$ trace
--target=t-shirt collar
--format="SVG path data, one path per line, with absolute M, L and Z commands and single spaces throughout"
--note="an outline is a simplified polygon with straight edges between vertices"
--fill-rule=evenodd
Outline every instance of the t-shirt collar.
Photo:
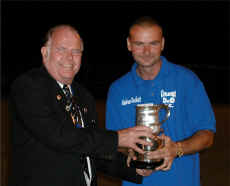
M 162 61 L 162 63 L 160 71 L 154 80 L 148 80 L 148 81 L 153 83 L 154 81 L 154 83 L 159 81 L 161 79 L 167 76 L 167 75 L 169 71 L 169 64 L 167 60 L 164 56 L 160 56 L 160 57 Z M 138 75 L 136 71 L 137 65 L 137 63 L 135 62 L 132 67 L 131 70 L 132 75 L 135 81 L 138 85 L 140 85 L 146 82 L 146 80 L 144 80 Z

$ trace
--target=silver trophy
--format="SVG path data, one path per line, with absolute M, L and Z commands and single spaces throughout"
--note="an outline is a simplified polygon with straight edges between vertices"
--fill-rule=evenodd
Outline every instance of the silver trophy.
M 138 144 L 138 146 L 146 152 L 145 154 L 140 154 L 136 152 L 137 160 L 135 160 L 131 161 L 131 166 L 142 169 L 155 169 L 155 168 L 163 163 L 163 159 L 150 159 L 146 156 L 147 152 L 154 151 L 164 146 L 164 142 L 162 140 L 159 136 L 159 134 L 164 131 L 161 128 L 162 123 L 163 123 L 168 119 L 170 115 L 170 111 L 168 106 L 163 104 L 155 105 L 157 104 L 138 104 L 136 107 L 136 125 L 141 125 L 146 126 L 151 128 L 155 137 L 156 138 L 152 139 L 147 137 L 142 137 L 140 138 L 144 139 L 149 142 L 152 142 L 153 145 L 151 146 L 142 145 Z M 159 112 L 161 109 L 165 109 L 166 113 L 165 117 L 161 122 L 159 119 Z

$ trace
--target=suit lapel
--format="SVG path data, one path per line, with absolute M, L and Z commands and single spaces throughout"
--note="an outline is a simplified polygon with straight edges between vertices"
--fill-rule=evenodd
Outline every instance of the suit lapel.
M 60 86 L 56 83 L 57 85 L 56 94 L 56 98 L 59 109 L 60 107 L 63 113 L 64 111 L 64 118 L 66 118 L 66 120 L 71 121 L 71 126 L 75 127 L 74 126 L 74 124 L 72 119 L 71 116 L 70 111 L 68 106 L 67 108 L 67 99 L 63 91 Z
M 63 108 L 65 110 L 66 101 L 67 101 L 64 93 L 60 86 L 58 84 L 56 80 L 52 78 L 43 65 L 41 68 L 41 75 L 46 78 L 47 81 L 45 82 L 47 83 L 49 88 L 50 88 L 49 90 L 52 95 L 52 100 L 53 98 L 57 101 L 55 101 L 55 105 L 57 105 L 59 106 L 54 108 L 56 108 L 63 112 Z
M 55 94 L 56 92 L 55 96 L 58 103 L 61 107 L 65 108 L 66 102 L 67 102 L 66 97 L 64 93 L 61 88 L 60 88 L 58 84 L 57 85 L 58 87 L 56 89 Z

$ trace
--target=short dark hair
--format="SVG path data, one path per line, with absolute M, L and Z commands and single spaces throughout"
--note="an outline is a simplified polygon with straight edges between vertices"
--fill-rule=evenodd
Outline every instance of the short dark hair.
M 162 31 L 162 27 L 159 22 L 155 19 L 149 16 L 143 16 L 139 18 L 134 21 L 131 25 L 129 29 L 129 36 L 130 34 L 131 29 L 135 26 L 144 26 L 142 27 L 149 26 L 159 26 L 161 29 Z

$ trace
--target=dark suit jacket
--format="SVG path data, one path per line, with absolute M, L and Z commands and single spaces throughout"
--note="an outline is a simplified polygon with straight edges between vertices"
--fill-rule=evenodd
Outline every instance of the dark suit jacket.
M 113 131 L 106 131 L 95 127 L 91 129 L 97 122 L 97 117 L 95 103 L 93 98 L 88 91 L 74 81 L 71 86 L 76 100 L 82 111 L 84 120 L 89 128 L 74 128 L 70 115 L 65 109 L 65 96 L 56 81 L 49 75 L 44 67 L 32 70 L 19 77 L 13 84 L 11 90 L 11 97 L 10 101 L 12 121 L 12 149 L 11 174 L 9 178 L 10 186 L 74 186 L 85 185 L 83 173 L 82 159 L 86 156 L 90 156 L 92 160 L 93 174 L 93 185 L 97 184 L 96 183 L 95 169 L 99 169 L 113 176 L 117 176 L 131 181 L 140 182 L 140 176 L 136 176 L 135 170 L 125 167 L 125 159 L 121 154 L 113 156 L 113 160 L 106 160 L 101 158 L 109 152 L 111 154 L 116 154 L 118 141 L 117 133 Z

